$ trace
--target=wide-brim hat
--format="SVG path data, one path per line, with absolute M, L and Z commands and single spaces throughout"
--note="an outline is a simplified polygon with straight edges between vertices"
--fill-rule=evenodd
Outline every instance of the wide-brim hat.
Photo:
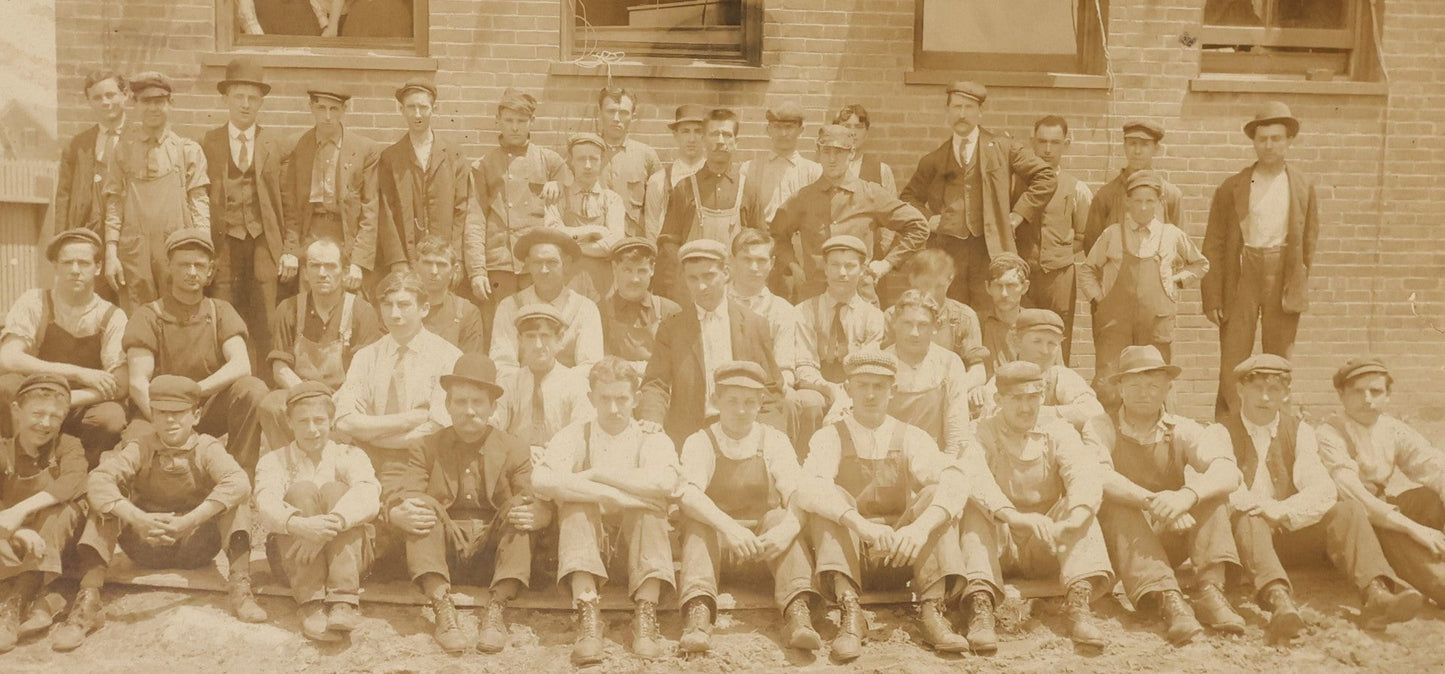
M 459 383 L 465 383 L 474 385 L 489 391 L 494 400 L 503 394 L 504 389 L 496 383 L 497 375 L 496 365 L 487 355 L 480 353 L 465 353 L 456 361 L 451 374 L 440 376 L 440 384 L 446 390 Z
M 249 84 L 259 87 L 263 96 L 268 95 L 272 87 L 264 81 L 264 69 L 260 62 L 251 57 L 242 56 L 232 60 L 227 64 L 225 78 L 218 83 L 217 88 L 222 95 L 226 94 L 229 87 L 236 84 Z
M 1163 371 L 1172 379 L 1176 378 L 1182 373 L 1182 368 L 1167 362 L 1157 347 L 1150 345 L 1133 345 L 1125 348 L 1118 359 L 1118 370 L 1107 378 L 1111 381 L 1115 381 L 1126 375 L 1137 374 L 1156 371 Z
M 1300 123 L 1298 119 L 1294 117 L 1288 105 L 1279 101 L 1269 101 L 1260 106 L 1253 119 L 1246 123 L 1243 128 L 1244 132 L 1250 139 L 1254 138 L 1255 132 L 1258 126 L 1278 123 L 1286 126 L 1289 136 L 1292 137 L 1298 134 Z
M 576 259 L 582 255 L 580 246 L 572 237 L 555 227 L 535 227 L 519 237 L 513 248 L 513 255 L 517 260 L 525 261 L 533 247 L 540 244 L 551 244 L 556 245 L 565 253 Z

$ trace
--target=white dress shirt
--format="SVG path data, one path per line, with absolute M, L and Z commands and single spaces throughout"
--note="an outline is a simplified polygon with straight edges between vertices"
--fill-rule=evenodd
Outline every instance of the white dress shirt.
M 254 162 L 255 148 L 256 125 L 252 124 L 249 128 L 243 130 L 236 128 L 233 123 L 228 123 L 228 135 L 232 162 L 239 168 L 245 168 L 241 160 L 241 138 L 245 137 L 246 149 L 246 166 Z
M 730 316 L 727 301 L 722 301 L 713 311 L 708 311 L 699 306 L 695 305 L 700 325 L 707 399 L 706 414 L 710 416 L 719 413 L 711 401 L 714 388 L 714 373 L 717 367 L 734 359 L 731 332 Z
M 1276 248 L 1284 245 L 1288 224 L 1290 194 L 1288 175 L 1284 170 L 1272 177 L 1263 177 L 1256 170 L 1251 177 L 1249 204 L 1249 212 L 1243 224 L 1244 244 L 1253 248 Z
M 979 136 L 979 129 L 976 125 L 971 132 L 966 136 L 953 135 L 953 148 L 954 156 L 961 166 L 965 166 L 972 160 L 977 147 Z

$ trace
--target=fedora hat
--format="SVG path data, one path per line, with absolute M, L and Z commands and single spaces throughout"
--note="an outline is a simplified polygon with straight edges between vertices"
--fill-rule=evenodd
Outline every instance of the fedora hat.
M 1180 367 L 1166 362 L 1157 348 L 1151 345 L 1136 345 L 1125 348 L 1118 359 L 1118 371 L 1108 377 L 1110 381 L 1117 381 L 1121 376 L 1156 371 L 1162 371 L 1168 374 L 1171 379 L 1178 377 L 1182 371 Z
M 457 383 L 469 383 L 480 387 L 488 391 L 492 396 L 494 401 L 502 395 L 504 391 L 502 387 L 496 383 L 497 371 L 495 364 L 487 355 L 479 353 L 465 353 L 455 363 L 451 374 L 440 376 L 440 384 L 445 389 L 449 389 Z
M 268 95 L 272 87 L 264 82 L 264 69 L 258 61 L 251 57 L 242 56 L 231 60 L 226 67 L 225 78 L 218 83 L 217 88 L 220 93 L 225 95 L 232 84 L 250 84 L 259 87 L 263 96 Z
M 1250 139 L 1254 139 L 1256 128 L 1262 125 L 1281 123 L 1287 127 L 1289 137 L 1293 137 L 1298 134 L 1300 124 L 1298 119 L 1293 116 L 1290 109 L 1285 103 L 1278 101 L 1268 101 L 1261 105 L 1257 110 L 1253 119 L 1246 123 L 1243 128 L 1245 133 Z

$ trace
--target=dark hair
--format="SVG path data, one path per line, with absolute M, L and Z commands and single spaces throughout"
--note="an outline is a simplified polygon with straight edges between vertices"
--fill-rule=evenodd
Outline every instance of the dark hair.
M 735 236 L 731 244 L 731 252 L 735 256 L 750 247 L 757 245 L 766 245 L 771 248 L 775 246 L 776 241 L 767 230 L 749 227 L 745 227 Z
M 419 276 L 414 272 L 407 270 L 400 270 L 389 274 L 382 279 L 378 286 L 376 295 L 378 303 L 389 295 L 395 292 L 405 292 L 413 295 L 414 299 L 420 302 L 426 298 L 424 286 Z
M 618 86 L 608 85 L 599 90 L 597 98 L 597 105 L 600 110 L 604 101 L 611 100 L 621 105 L 625 97 L 630 102 L 629 109 L 635 112 L 638 100 L 634 94 L 625 88 Z
M 946 275 L 951 278 L 956 274 L 956 266 L 951 256 L 941 249 L 930 248 L 915 252 L 905 265 L 907 277 L 926 275 Z
M 1010 253 L 1002 253 L 993 259 L 988 268 L 988 282 L 997 280 L 1010 271 L 1019 271 L 1022 280 L 1028 281 L 1031 273 L 1031 268 L 1028 262 L 1016 254 Z
M 930 294 L 918 289 L 909 289 L 902 293 L 891 308 L 889 318 L 895 321 L 907 308 L 917 308 L 925 310 L 930 316 L 935 325 L 942 319 L 942 309 Z
M 641 381 L 641 376 L 633 365 L 614 355 L 608 355 L 592 366 L 588 377 L 590 389 L 594 391 L 602 385 L 618 382 L 627 382 L 635 393 L 640 389 Z
M 866 129 L 871 128 L 870 118 L 866 109 L 860 104 L 850 104 L 843 107 L 834 117 L 833 123 L 841 125 L 849 118 L 856 116 Z
M 1061 128 L 1066 137 L 1069 133 L 1069 125 L 1064 117 L 1057 115 L 1047 115 L 1037 120 L 1034 124 L 1034 129 L 1035 133 L 1042 127 L 1056 127 Z
M 733 110 L 725 108 L 718 108 L 710 111 L 707 116 L 706 122 L 730 122 L 733 128 L 734 136 L 740 132 L 740 123 L 737 115 Z
M 120 91 L 124 95 L 129 95 L 129 84 L 126 78 L 118 72 L 107 69 L 101 69 L 89 73 L 85 79 L 82 93 L 88 97 L 89 89 L 100 83 L 110 79 L 114 79 Z
M 444 255 L 449 259 L 449 263 L 454 265 L 458 262 L 456 250 L 450 242 L 438 235 L 429 235 L 416 244 L 416 250 L 415 255 L 418 260 L 422 257 L 430 255 Z

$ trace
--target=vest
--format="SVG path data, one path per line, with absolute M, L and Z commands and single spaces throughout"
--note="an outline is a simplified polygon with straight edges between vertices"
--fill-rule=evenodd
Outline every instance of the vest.
M 1292 478 L 1299 418 L 1281 411 L 1277 431 L 1270 445 L 1267 458 L 1267 470 L 1274 487 L 1275 498 L 1281 500 L 1297 493 Z M 1244 485 L 1252 489 L 1258 459 L 1252 441 L 1239 413 L 1235 412 L 1230 415 L 1224 423 L 1230 434 L 1236 459 L 1243 476 Z
M 861 157 L 860 163 L 859 178 L 864 181 L 882 185 L 882 166 L 881 161 L 874 155 L 866 154 Z
M 243 173 L 235 163 L 234 157 L 229 157 L 223 185 L 225 202 L 220 212 L 222 223 L 228 236 L 238 239 L 258 238 L 262 235 L 261 215 L 257 193 L 255 146 L 259 143 L 253 142 L 248 149 L 252 159 L 250 167 Z
M 944 205 L 939 229 L 942 233 L 961 238 L 984 235 L 983 194 L 984 190 L 979 160 L 982 150 L 981 136 L 970 162 L 961 171 L 954 169 L 952 163 L 945 177 L 943 201 Z

